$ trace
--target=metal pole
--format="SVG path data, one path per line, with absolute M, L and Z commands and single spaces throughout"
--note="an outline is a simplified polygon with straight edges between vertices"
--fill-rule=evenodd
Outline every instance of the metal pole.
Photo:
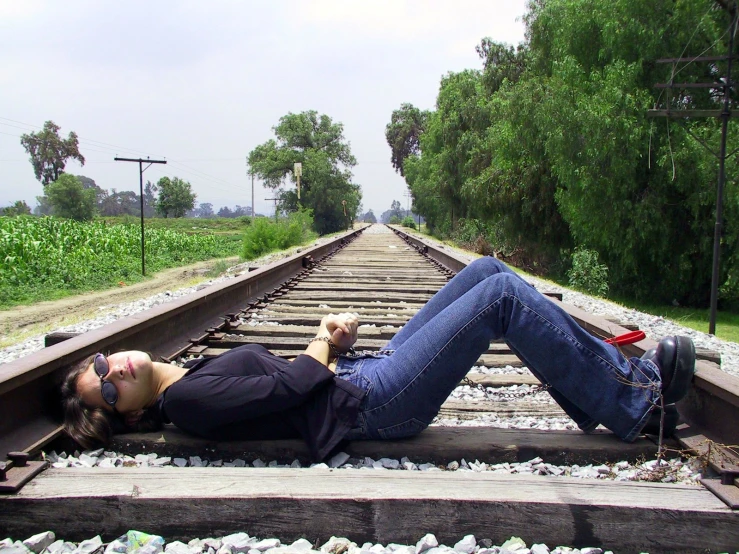
M 736 5 L 733 5 L 731 13 L 732 21 L 730 27 L 726 82 L 724 86 L 724 104 L 721 116 L 722 120 L 722 132 L 719 159 L 719 174 L 717 190 L 715 230 L 714 234 L 712 280 L 711 285 L 709 334 L 715 335 L 720 263 L 720 248 L 722 224 L 723 194 L 725 179 L 725 168 L 728 122 L 731 115 L 730 110 L 730 91 L 732 87 L 731 72 L 733 50 L 737 19 Z
M 142 275 L 145 276 L 145 249 L 144 226 L 144 214 L 143 179 L 143 170 L 142 163 L 143 162 L 139 161 L 140 177 L 140 193 L 141 203 L 140 201 L 141 209 L 140 219 L 141 223 L 141 253 Z
M 252 223 L 254 223 L 255 219 L 255 205 L 254 184 L 254 174 L 252 171 L 251 176 L 251 183 L 252 189 L 251 187 L 252 195 Z

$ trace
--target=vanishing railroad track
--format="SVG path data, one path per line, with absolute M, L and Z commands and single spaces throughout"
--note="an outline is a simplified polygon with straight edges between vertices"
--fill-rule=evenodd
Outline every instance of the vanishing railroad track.
M 379 349 L 466 262 L 413 237 L 355 232 L 230 281 L 76 337 L 50 337 L 50 343 L 65 339 L 25 358 L 0 366 L 0 460 L 10 460 L 0 482 L 0 536 L 27 536 L 47 528 L 62 530 L 69 539 L 100 533 L 112 539 L 130 529 L 153 528 L 168 538 L 204 536 L 243 530 L 255 535 L 318 539 L 340 534 L 356 541 L 415 542 L 421 528 L 450 543 L 468 533 L 503 540 L 513 535 L 550 544 L 602 544 L 614 550 L 692 552 L 736 550 L 739 540 L 739 461 L 725 445 L 739 444 L 739 380 L 722 372 L 710 359 L 698 361 L 694 390 L 678 405 L 685 421 L 673 446 L 702 455 L 715 478 L 703 480 L 704 487 L 657 483 L 623 482 L 464 472 L 376 472 L 308 469 L 179 468 L 43 469 L 44 462 L 24 462 L 18 451 L 33 458 L 42 449 L 65 448 L 54 395 L 58 378 L 71 363 L 95 352 L 139 348 L 169 359 L 192 355 L 212 356 L 245 343 L 258 343 L 287 358 L 301 354 L 323 314 L 345 311 L 359 312 L 361 325 L 357 349 Z M 656 442 L 646 437 L 626 445 L 606 431 L 587 436 L 579 432 L 434 426 L 410 441 L 356 441 L 342 449 L 352 457 L 399 458 L 442 464 L 463 458 L 491 463 L 525 461 L 539 456 L 549 463 L 596 463 L 656 456 Z M 224 458 L 309 460 L 307 448 L 298 440 L 217 443 L 188 436 L 169 427 L 160 433 L 119 435 L 112 448 L 121 451 Z M 448 399 L 441 415 L 472 419 L 485 412 L 507 415 L 562 416 L 558 407 L 524 400 L 500 404 L 486 399 L 471 404 Z M 627 328 L 567 305 L 562 306 L 590 332 L 604 338 L 628 332 Z M 521 364 L 503 343 L 493 343 L 477 364 L 492 367 Z M 528 375 L 487 375 L 471 374 L 473 381 L 492 388 L 532 383 Z M 622 348 L 629 355 L 640 355 L 655 342 L 646 340 Z

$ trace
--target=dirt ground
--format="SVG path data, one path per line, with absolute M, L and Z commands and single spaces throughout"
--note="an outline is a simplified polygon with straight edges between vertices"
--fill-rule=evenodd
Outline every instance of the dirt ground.
M 151 279 L 128 286 L 64 298 L 59 300 L 38 303 L 27 306 L 18 306 L 8 310 L 0 311 L 0 347 L 9 346 L 32 336 L 48 332 L 54 329 L 98 316 L 103 312 L 100 307 L 130 302 L 162 292 L 195 285 L 210 278 L 207 274 L 218 260 L 213 260 L 161 271 L 154 275 Z M 233 258 L 233 263 L 237 263 L 237 258 Z

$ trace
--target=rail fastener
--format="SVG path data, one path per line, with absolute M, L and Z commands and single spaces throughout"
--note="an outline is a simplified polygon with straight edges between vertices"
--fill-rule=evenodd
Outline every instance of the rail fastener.
M 29 461 L 29 454 L 25 452 L 7 452 L 8 462 L 0 462 L 0 494 L 7 494 L 16 492 L 48 466 L 47 461 Z

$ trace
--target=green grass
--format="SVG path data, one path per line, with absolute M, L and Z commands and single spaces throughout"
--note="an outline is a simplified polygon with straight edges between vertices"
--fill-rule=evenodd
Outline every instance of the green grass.
M 637 302 L 633 300 L 620 298 L 614 301 L 626 307 L 674 321 L 680 325 L 706 333 L 708 333 L 710 313 L 709 309 L 701 309 L 650 304 Z M 739 314 L 723 311 L 718 311 L 716 319 L 716 336 L 723 340 L 735 342 L 739 342 Z

